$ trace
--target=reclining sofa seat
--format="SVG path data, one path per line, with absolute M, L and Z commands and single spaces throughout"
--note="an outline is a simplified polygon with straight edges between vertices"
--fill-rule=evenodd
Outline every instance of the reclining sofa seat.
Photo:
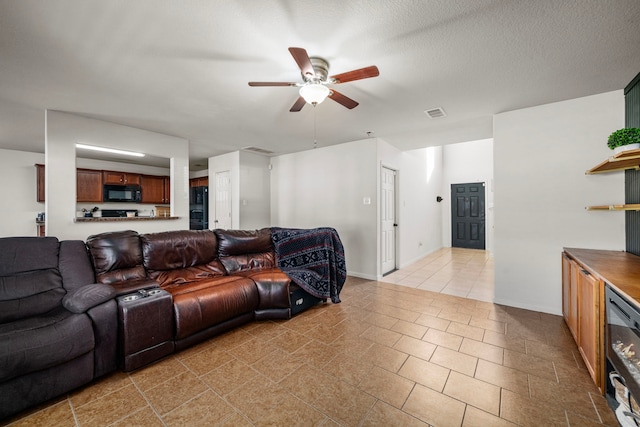
M 114 288 L 97 284 L 84 241 L 59 241 L 54 237 L 0 237 L 0 419 L 70 391 L 116 369 L 117 318 Z
M 258 306 L 255 310 L 255 320 L 276 319 L 287 319 L 291 317 L 290 300 L 290 288 L 292 284 L 290 278 L 276 266 L 276 260 L 274 248 L 269 227 L 258 230 L 214 230 L 218 240 L 218 255 L 221 262 L 228 274 L 247 277 L 254 282 L 260 296 Z
M 144 265 L 147 271 L 148 277 L 156 281 L 160 287 L 172 295 L 173 303 L 176 349 L 181 349 L 235 327 L 248 322 L 254 319 L 254 312 L 259 302 L 258 292 L 253 281 L 245 277 L 228 275 L 217 256 L 217 239 L 215 234 L 208 230 L 186 230 L 144 234 L 140 236 Z

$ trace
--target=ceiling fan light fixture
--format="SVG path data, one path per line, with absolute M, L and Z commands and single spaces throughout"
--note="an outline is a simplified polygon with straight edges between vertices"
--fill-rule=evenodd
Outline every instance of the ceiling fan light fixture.
M 300 96 L 304 98 L 307 103 L 314 105 L 314 106 L 323 102 L 330 93 L 329 88 L 322 84 L 318 83 L 313 83 L 301 87 L 299 91 Z

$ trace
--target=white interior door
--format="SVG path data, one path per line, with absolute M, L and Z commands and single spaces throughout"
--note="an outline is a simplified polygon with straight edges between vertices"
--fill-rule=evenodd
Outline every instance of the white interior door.
M 396 229 L 397 225 L 395 219 L 396 212 L 395 205 L 395 178 L 396 172 L 386 167 L 382 167 L 381 174 L 381 262 L 381 270 L 382 274 L 388 273 L 396 268 Z
M 214 228 L 223 229 L 232 229 L 231 206 L 231 186 L 230 171 L 215 172 L 215 204 L 214 209 L 215 213 L 214 224 Z

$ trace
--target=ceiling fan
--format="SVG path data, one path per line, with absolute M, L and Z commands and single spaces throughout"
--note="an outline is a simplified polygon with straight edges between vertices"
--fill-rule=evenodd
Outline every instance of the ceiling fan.
M 349 109 L 355 108 L 358 104 L 356 101 L 326 86 L 330 85 L 344 83 L 356 80 L 379 76 L 379 69 L 375 66 L 371 66 L 335 75 L 328 77 L 329 66 L 329 62 L 319 57 L 309 57 L 305 49 L 296 47 L 290 47 L 289 51 L 293 57 L 301 71 L 303 82 L 248 82 L 249 86 L 255 87 L 264 86 L 290 86 L 299 87 L 299 97 L 290 110 L 290 112 L 299 112 L 307 102 L 315 106 L 328 97 Z

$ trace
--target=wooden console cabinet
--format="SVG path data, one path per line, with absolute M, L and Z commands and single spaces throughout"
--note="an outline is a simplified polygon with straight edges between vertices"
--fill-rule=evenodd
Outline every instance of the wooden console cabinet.
M 562 265 L 563 315 L 569 329 L 574 337 L 583 360 L 594 382 L 603 394 L 605 387 L 605 378 L 604 380 L 606 358 L 605 349 L 605 310 L 604 281 L 600 279 L 597 273 L 592 271 L 585 265 L 565 251 L 562 255 Z

